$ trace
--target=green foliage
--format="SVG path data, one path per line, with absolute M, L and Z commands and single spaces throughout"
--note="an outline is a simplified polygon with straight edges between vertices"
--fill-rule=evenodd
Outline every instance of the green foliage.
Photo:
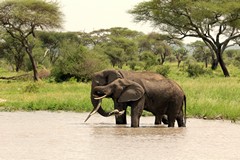
M 88 83 L 77 83 L 73 77 L 70 82 L 58 83 L 39 82 L 34 84 L 24 81 L 0 81 L 0 86 L 1 90 L 0 94 L 0 98 L 7 101 L 0 103 L 1 108 L 0 109 L 10 111 L 21 110 L 30 111 L 43 110 L 60 111 L 58 110 L 81 112 L 89 112 L 92 110 L 92 106 L 90 98 L 90 89 L 91 85 Z M 208 76 L 201 76 L 194 78 L 190 78 L 181 73 L 176 76 L 179 71 L 175 63 L 171 68 L 171 74 L 169 74 L 169 78 L 177 81 L 184 91 L 187 97 L 187 117 L 195 117 L 212 119 L 219 118 L 235 120 L 240 120 L 240 106 L 238 105 L 240 101 L 239 97 L 240 93 L 239 69 L 228 67 L 234 72 L 237 77 L 225 78 L 221 76 L 217 76 L 209 78 Z M 113 108 L 113 103 L 111 99 L 104 99 L 102 105 L 105 110 L 111 111 Z M 35 92 L 31 91 L 36 89 L 30 89 L 31 92 L 25 92 L 25 88 L 37 88 Z M 151 115 L 149 112 L 145 113 L 147 115 Z
M 22 25 L 18 29 L 22 30 L 24 29 L 28 29 L 32 27 L 51 28 L 59 28 L 61 27 L 62 19 L 62 14 L 60 11 L 60 6 L 55 2 L 48 2 L 41 0 L 7 0 L 2 2 L 1 2 L 0 6 L 1 10 L 0 15 L 1 22 L 7 22 L 5 25 L 6 25 L 6 27 L 9 22 L 15 25 L 22 23 Z M 6 18 L 4 19 L 3 17 L 7 17 L 7 20 Z M 8 22 L 8 20 L 12 20 Z
M 240 55 L 239 55 L 235 57 L 233 64 L 240 69 Z
M 239 13 L 240 5 L 239 1 L 233 0 L 225 1 L 213 0 L 209 1 L 177 0 L 172 1 L 160 0 L 151 0 L 142 2 L 135 6 L 135 7 L 128 12 L 134 16 L 135 21 L 140 22 L 149 22 L 159 29 L 163 32 L 167 33 L 173 37 L 183 38 L 188 37 L 196 37 L 201 38 L 204 42 L 214 53 L 220 63 L 224 76 L 228 77 L 230 75 L 225 65 L 222 58 L 222 54 L 226 48 L 230 43 L 239 39 L 240 35 L 239 33 L 240 25 L 239 21 L 240 17 Z M 219 35 L 225 35 L 220 38 Z
M 147 70 L 151 67 L 156 65 L 158 64 L 157 60 L 157 56 L 154 54 L 148 51 L 145 51 L 141 53 L 140 57 L 140 61 L 144 62 L 145 66 L 144 64 L 144 69 Z
M 206 72 L 203 67 L 198 64 L 189 64 L 187 70 L 186 70 L 188 74 L 189 77 L 197 77 L 206 73 Z
M 212 61 L 212 54 L 209 48 L 204 42 L 200 41 L 196 41 L 192 43 L 189 46 L 192 48 L 193 52 L 193 57 L 199 62 L 204 62 L 206 68 L 208 66 L 208 62 L 209 64 L 211 59 Z
M 107 62 L 103 56 L 97 54 L 93 51 L 94 52 L 89 52 L 86 47 L 83 47 L 83 46 L 76 43 L 70 42 L 65 42 L 61 48 L 61 55 L 58 60 L 54 66 L 53 70 L 52 71 L 54 77 L 55 75 L 57 83 L 58 82 L 60 82 L 68 80 L 72 77 L 74 77 L 79 81 L 88 81 L 91 79 L 91 75 L 95 72 L 102 70 L 108 67 Z
M 39 55 L 33 54 L 36 50 L 35 46 L 40 46 L 36 44 L 36 39 L 35 31 L 38 29 L 44 29 L 61 28 L 62 20 L 62 14 L 58 4 L 53 2 L 48 2 L 41 0 L 8 0 L 0 2 L 0 25 L 12 39 L 10 42 L 14 42 L 11 47 L 16 51 L 11 51 L 8 56 L 12 56 L 11 60 L 14 60 L 16 67 L 17 72 L 22 66 L 23 62 L 23 53 L 27 52 L 29 59 L 30 64 L 31 62 L 31 68 L 34 74 L 34 80 L 38 80 L 36 61 L 38 60 L 34 59 Z M 9 43 L 9 38 L 7 38 L 6 43 Z
M 35 83 L 31 83 L 29 84 L 24 88 L 23 92 L 33 93 L 37 93 L 39 90 L 39 86 Z
M 178 62 L 178 67 L 179 67 L 181 62 L 184 60 L 186 60 L 188 56 L 188 52 L 186 48 L 182 47 L 181 47 L 177 49 L 176 49 L 174 53 L 175 56 Z
M 231 78 L 217 77 L 209 79 L 209 77 L 199 77 L 195 79 L 184 78 L 179 80 L 180 85 L 182 86 L 187 96 L 187 115 L 195 117 L 213 119 L 218 118 L 223 119 L 240 120 L 240 108 L 238 104 L 240 103 L 239 98 L 237 97 L 240 93 L 240 88 L 238 84 L 239 82 L 239 78 Z
M 159 64 L 163 64 L 165 61 L 166 57 L 170 56 L 172 53 L 172 49 L 169 44 L 171 43 L 168 36 L 167 35 L 163 35 L 158 33 L 153 32 L 147 35 L 144 35 L 140 37 L 139 38 L 138 46 L 140 51 L 144 53 L 145 52 L 151 53 L 158 56 L 158 61 Z M 147 64 L 146 66 L 148 66 Z M 144 54 L 143 55 L 144 57 Z
M 137 60 L 137 54 L 136 56 L 137 47 L 136 43 L 131 39 L 121 35 L 121 34 L 119 35 L 111 35 L 109 36 L 109 40 L 106 42 L 102 43 L 104 53 L 108 56 L 113 67 L 117 66 L 120 68 L 129 61 L 131 61 L 131 68 L 134 69 L 134 64 L 133 62 Z M 115 33 L 116 34 L 114 31 L 113 34 Z M 124 33 L 123 35 L 125 35 Z
M 170 66 L 168 65 L 161 65 L 157 67 L 156 72 L 166 77 L 168 77 L 168 75 L 170 72 Z

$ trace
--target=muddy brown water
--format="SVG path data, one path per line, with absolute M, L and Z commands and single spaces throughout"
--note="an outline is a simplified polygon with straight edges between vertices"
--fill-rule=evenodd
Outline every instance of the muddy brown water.
M 240 125 L 229 122 L 231 121 L 214 120 L 187 119 L 187 128 L 168 128 L 162 125 L 157 127 L 153 125 L 154 117 L 141 117 L 140 128 L 131 128 L 130 124 L 126 125 L 115 125 L 114 117 L 104 118 L 97 114 L 92 116 L 87 123 L 83 123 L 88 113 L 54 112 L 0 112 L 0 160 L 109 160 L 113 159 L 144 160 L 153 160 L 157 159 L 170 160 L 240 160 Z

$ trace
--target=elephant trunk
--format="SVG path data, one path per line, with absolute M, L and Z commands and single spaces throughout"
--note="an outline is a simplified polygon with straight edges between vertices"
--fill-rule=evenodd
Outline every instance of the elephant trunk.
M 100 100 L 95 99 L 94 94 L 94 88 L 99 85 L 94 81 L 96 80 L 92 80 L 91 91 L 91 101 L 94 108 L 92 109 L 95 110 L 96 109 L 98 105 L 101 100 L 99 99 Z M 105 117 L 109 117 L 109 113 L 111 112 L 108 112 L 104 111 L 101 105 L 100 105 L 97 111 L 99 114 Z
M 104 111 L 101 105 L 98 107 L 98 104 L 101 103 L 102 100 L 100 99 L 98 100 L 94 99 L 93 94 L 91 96 L 91 100 L 94 108 L 93 109 L 93 110 L 97 109 L 97 112 L 101 115 L 105 117 L 109 117 L 109 113 L 111 112 L 108 112 Z
M 94 108 L 93 109 L 88 116 L 84 122 L 86 122 L 91 116 L 97 112 L 101 115 L 105 117 L 108 117 L 112 115 L 116 115 L 119 116 L 123 114 L 125 112 L 117 110 L 110 111 L 112 112 L 107 112 L 104 110 L 103 109 L 101 105 L 102 99 L 106 97 L 108 95 L 106 95 L 99 97 L 94 97 L 94 93 L 93 89 L 95 88 L 93 84 L 92 86 L 91 95 L 91 101 Z

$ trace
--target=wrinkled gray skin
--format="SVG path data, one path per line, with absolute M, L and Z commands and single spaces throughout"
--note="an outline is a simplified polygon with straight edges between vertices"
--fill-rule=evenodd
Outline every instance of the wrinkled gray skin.
M 142 114 L 143 110 L 146 110 L 153 113 L 157 117 L 154 124 L 160 124 L 163 116 L 165 113 L 168 117 L 168 127 L 173 127 L 176 119 L 179 127 L 185 127 L 185 119 L 183 115 L 183 104 L 185 104 L 186 99 L 184 94 L 181 88 L 176 83 L 171 80 L 167 79 L 157 80 L 143 80 L 144 86 L 148 89 L 145 89 L 139 84 L 133 81 L 125 79 L 118 79 L 107 85 L 103 86 L 98 86 L 94 87 L 93 92 L 93 96 L 97 99 L 101 99 L 106 97 L 108 98 L 112 98 L 114 102 L 120 104 L 114 108 L 120 111 L 124 110 L 123 106 L 131 106 L 131 127 L 139 127 L 139 121 Z M 186 111 L 186 104 L 185 109 Z
M 96 73 L 92 76 L 91 95 L 91 101 L 94 107 L 92 112 L 95 110 L 98 105 L 100 101 L 101 100 L 95 100 L 93 96 L 93 89 L 97 86 L 103 86 L 108 84 L 119 78 L 121 79 L 125 79 L 133 81 L 137 83 L 143 87 L 143 89 L 148 91 L 150 89 L 145 86 L 147 84 L 145 84 L 147 80 L 151 81 L 152 80 L 161 80 L 166 78 L 161 75 L 156 73 L 148 72 L 136 72 L 132 71 L 112 70 L 105 70 Z M 116 124 L 127 124 L 126 113 L 127 106 L 124 104 L 114 101 L 114 109 L 118 108 L 125 111 L 120 117 L 118 114 L 115 116 L 116 120 Z M 113 114 L 109 112 L 105 112 L 102 107 L 101 105 L 100 107 L 97 111 L 99 114 L 105 117 L 112 115 Z M 165 124 L 167 124 L 167 120 L 165 116 L 162 120 Z M 161 122 L 159 122 L 159 117 L 156 116 L 156 124 Z M 91 116 L 89 116 L 86 120 L 90 117 Z

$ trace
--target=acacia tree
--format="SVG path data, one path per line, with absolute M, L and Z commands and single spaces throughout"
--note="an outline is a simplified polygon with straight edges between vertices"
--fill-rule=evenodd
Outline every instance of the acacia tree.
M 80 38 L 78 38 L 78 33 L 70 32 L 57 32 L 53 31 L 49 32 L 41 31 L 39 33 L 39 31 L 35 34 L 37 34 L 37 38 L 42 41 L 42 47 L 46 48 L 45 49 L 44 55 L 42 61 L 43 61 L 48 57 L 51 64 L 54 65 L 59 58 L 61 54 L 61 47 L 63 43 L 67 41 L 71 43 L 75 42 L 79 44 L 81 44 Z
M 35 37 L 35 31 L 38 29 L 47 29 L 60 28 L 62 23 L 62 13 L 60 12 L 58 3 L 54 2 L 47 2 L 43 0 L 7 0 L 0 3 L 0 26 L 5 29 L 8 34 L 17 41 L 23 46 L 31 62 L 34 76 L 33 77 L 36 82 L 39 79 L 37 69 L 37 65 L 34 59 L 33 50 L 35 43 L 34 41 Z
M 120 68 L 125 64 L 130 66 L 133 70 L 136 65 L 138 57 L 137 52 L 137 45 L 135 41 L 138 36 L 142 34 L 141 33 L 136 31 L 133 31 L 127 28 L 115 27 L 113 28 L 107 29 L 103 29 L 91 32 L 89 35 L 89 38 L 86 38 L 86 35 L 81 36 L 84 38 L 89 42 L 89 46 L 93 46 L 95 48 L 101 48 L 102 51 L 107 55 L 111 62 L 113 66 L 117 66 Z
M 4 56 L 9 63 L 13 66 L 15 66 L 15 68 L 13 67 L 17 73 L 20 69 L 21 69 L 24 63 L 24 60 L 25 52 L 21 44 L 17 41 L 7 34 L 2 34 L 2 39 L 0 47 L 0 51 Z
M 186 37 L 192 37 L 201 38 L 211 50 L 213 50 L 222 69 L 223 73 L 226 77 L 230 76 L 222 57 L 223 52 L 230 44 L 239 43 L 240 35 L 240 4 L 238 0 L 213 0 L 209 1 L 203 0 L 152 0 L 145 2 L 141 2 L 128 12 L 133 15 L 136 22 L 151 22 L 155 27 L 159 27 L 161 31 L 169 33 L 172 37 L 182 39 Z
M 168 36 L 164 35 L 154 32 L 152 32 L 147 35 L 143 35 L 143 36 L 139 38 L 138 43 L 139 51 L 141 52 L 145 51 L 149 51 L 159 56 L 158 61 L 159 59 L 159 64 L 162 65 L 164 64 L 166 57 L 171 55 L 172 53 L 172 49 L 170 45 L 170 44 L 174 42 L 168 41 Z
M 189 45 L 192 49 L 193 51 L 193 56 L 197 61 L 204 62 L 205 64 L 206 69 L 208 66 L 209 61 L 212 57 L 213 58 L 212 55 L 209 49 L 204 42 L 200 41 L 196 41 L 192 43 Z M 212 60 L 213 61 L 214 59 L 212 59 Z
M 181 47 L 177 49 L 176 49 L 174 53 L 175 56 L 178 62 L 178 69 L 180 67 L 180 63 L 187 58 L 188 52 L 186 48 L 182 47 Z

